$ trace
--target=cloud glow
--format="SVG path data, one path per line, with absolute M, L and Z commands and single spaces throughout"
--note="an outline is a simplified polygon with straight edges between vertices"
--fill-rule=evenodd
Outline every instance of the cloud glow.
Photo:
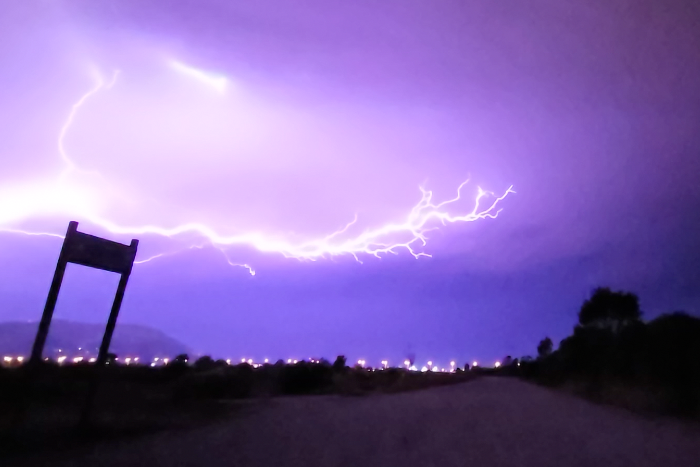
M 89 223 L 113 234 L 128 235 L 153 235 L 196 242 L 174 252 L 159 252 L 136 262 L 142 264 L 189 249 L 202 248 L 203 242 L 219 250 L 229 265 L 246 268 L 252 276 L 256 272 L 249 264 L 236 262 L 229 257 L 229 248 L 239 246 L 248 247 L 263 253 L 270 253 L 301 260 L 315 260 L 349 254 L 361 263 L 363 256 L 371 255 L 378 258 L 386 254 L 397 254 L 404 251 L 416 258 L 432 256 L 425 250 L 431 230 L 450 224 L 496 218 L 501 211 L 500 204 L 513 190 L 511 185 L 499 194 L 476 187 L 476 192 L 469 203 L 472 208 L 464 209 L 466 181 L 459 185 L 453 198 L 436 203 L 433 192 L 420 187 L 421 197 L 402 219 L 391 220 L 375 227 L 359 229 L 358 216 L 341 228 L 321 237 L 300 240 L 262 231 L 252 231 L 230 234 L 215 225 L 194 220 L 177 225 L 157 224 L 131 225 L 116 221 L 105 214 L 109 209 L 104 199 L 107 192 L 119 192 L 119 187 L 111 184 L 98 172 L 84 170 L 70 157 L 64 139 L 73 128 L 76 115 L 95 95 L 114 86 L 119 75 L 116 71 L 109 81 L 98 74 L 95 78 L 95 84 L 74 103 L 58 134 L 57 152 L 63 164 L 63 171 L 53 180 L 32 181 L 5 187 L 0 192 L 0 231 L 17 234 L 62 237 L 59 232 L 38 232 L 18 227 L 23 222 L 47 216 L 60 216 Z M 170 65 L 173 70 L 193 78 L 221 92 L 225 90 L 227 82 L 226 78 L 209 74 L 173 60 Z

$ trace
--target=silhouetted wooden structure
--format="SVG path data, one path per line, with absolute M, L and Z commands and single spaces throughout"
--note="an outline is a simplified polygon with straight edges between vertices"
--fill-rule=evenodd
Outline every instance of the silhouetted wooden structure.
M 72 221 L 69 225 L 63 244 L 36 337 L 33 346 L 29 365 L 37 365 L 42 359 L 43 351 L 65 271 L 67 264 L 72 263 L 117 273 L 121 276 L 98 354 L 96 365 L 98 369 L 104 365 L 106 361 L 110 344 L 129 277 L 131 273 L 138 246 L 138 240 L 133 239 L 130 245 L 126 245 L 83 233 L 78 231 L 78 222 Z M 96 390 L 97 378 L 94 378 L 91 387 L 83 417 L 83 421 L 87 420 Z

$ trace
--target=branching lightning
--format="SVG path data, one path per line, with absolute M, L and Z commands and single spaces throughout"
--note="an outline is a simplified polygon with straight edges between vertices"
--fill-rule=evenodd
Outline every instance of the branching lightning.
M 441 225 L 496 218 L 501 211 L 499 204 L 514 190 L 510 186 L 500 195 L 478 188 L 471 210 L 465 213 L 450 212 L 449 208 L 457 208 L 457 203 L 463 200 L 462 190 L 468 183 L 468 179 L 458 187 L 454 198 L 437 203 L 433 203 L 433 192 L 420 188 L 422 195 L 419 201 L 402 221 L 364 230 L 360 233 L 352 233 L 358 222 L 358 216 L 341 228 L 321 238 L 297 242 L 275 236 L 257 232 L 229 235 L 222 234 L 209 225 L 194 222 L 172 227 L 166 227 L 155 225 L 125 226 L 109 220 L 82 205 L 69 206 L 70 213 L 114 234 L 151 235 L 173 238 L 188 234 L 187 238 L 192 238 L 192 234 L 201 239 L 200 243 L 172 252 L 160 253 L 134 262 L 139 265 L 189 249 L 202 248 L 201 240 L 220 251 L 230 266 L 245 267 L 252 276 L 256 272 L 250 265 L 233 261 L 226 250 L 235 246 L 249 247 L 264 253 L 274 253 L 301 260 L 312 260 L 350 254 L 361 264 L 361 255 L 370 255 L 379 258 L 384 254 L 397 254 L 404 250 L 416 258 L 432 256 L 422 250 L 428 242 L 427 233 Z M 64 140 L 80 108 L 95 94 L 114 85 L 118 75 L 116 71 L 109 83 L 97 76 L 95 86 L 83 95 L 72 107 L 67 119 L 61 127 L 58 138 L 58 153 L 65 166 L 58 179 L 62 179 L 71 172 L 82 171 L 69 156 L 65 148 Z M 191 76 L 223 92 L 227 83 L 225 77 L 214 77 L 178 62 L 172 61 L 171 66 L 178 71 Z M 64 238 L 59 234 L 48 232 L 33 232 L 0 225 L 1 232 Z M 0 220 L 4 213 L 0 207 Z

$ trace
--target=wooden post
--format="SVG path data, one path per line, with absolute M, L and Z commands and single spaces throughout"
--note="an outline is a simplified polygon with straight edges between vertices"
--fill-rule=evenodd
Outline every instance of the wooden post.
M 101 374 L 107 362 L 109 348 L 128 281 L 131 270 L 123 274 L 122 272 L 107 324 L 96 362 L 96 367 L 90 382 L 85 404 L 80 419 L 78 429 L 83 430 L 88 427 L 95 399 L 98 391 Z M 135 250 L 138 248 L 138 240 L 134 239 L 129 246 Z
M 67 265 L 66 252 L 67 254 L 67 242 L 64 241 L 46 302 L 45 306 L 32 349 L 29 364 L 34 366 L 42 360 L 44 346 L 49 332 L 50 325 L 57 301 L 60 289 Z M 78 223 L 74 221 L 70 221 L 66 236 L 67 240 L 77 229 Z

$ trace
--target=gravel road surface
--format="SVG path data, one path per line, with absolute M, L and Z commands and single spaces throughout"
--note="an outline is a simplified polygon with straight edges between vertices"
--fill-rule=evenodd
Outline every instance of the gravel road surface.
M 468 383 L 401 394 L 360 397 L 323 396 L 282 398 L 248 402 L 227 422 L 186 431 L 164 432 L 137 439 L 124 440 L 47 458 L 26 459 L 16 465 L 87 466 L 206 466 L 274 467 L 291 466 L 327 466 L 363 467 L 380 466 L 425 467 L 473 466 L 561 467 L 572 466 L 629 467 L 658 466 L 671 467 L 700 466 L 700 432 L 697 428 L 666 419 L 650 419 L 616 408 L 594 404 L 579 398 L 512 379 L 500 378 L 482 378 Z

